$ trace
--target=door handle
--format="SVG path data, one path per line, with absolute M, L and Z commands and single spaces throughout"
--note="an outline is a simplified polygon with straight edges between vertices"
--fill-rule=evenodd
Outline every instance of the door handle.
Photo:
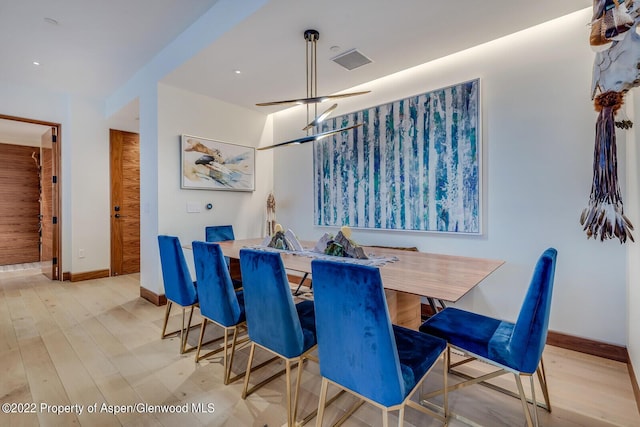
M 117 213 L 113 216 L 116 218 L 120 218 L 122 216 L 118 213 Z

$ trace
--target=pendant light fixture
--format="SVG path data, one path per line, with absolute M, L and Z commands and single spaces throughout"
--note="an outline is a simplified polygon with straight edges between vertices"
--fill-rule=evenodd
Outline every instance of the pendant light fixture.
M 334 104 L 318 116 L 318 104 L 325 101 L 365 94 L 371 91 L 365 91 L 348 93 L 335 95 L 319 96 L 317 93 L 317 42 L 319 38 L 319 31 L 310 29 L 304 32 L 304 38 L 306 42 L 306 97 L 304 98 L 268 102 L 255 104 L 258 106 L 270 106 L 291 104 L 306 105 L 307 111 L 307 124 L 301 129 L 307 132 L 307 136 L 264 147 L 259 147 L 258 150 L 263 150 L 286 145 L 295 144 L 299 144 L 317 140 L 362 126 L 362 124 L 357 124 L 343 128 L 315 134 L 310 134 L 312 129 L 321 123 L 336 109 L 338 104 Z

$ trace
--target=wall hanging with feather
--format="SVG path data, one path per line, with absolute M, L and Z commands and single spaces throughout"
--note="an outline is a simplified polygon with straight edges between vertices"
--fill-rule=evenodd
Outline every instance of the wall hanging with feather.
M 597 51 L 593 69 L 591 96 L 598 114 L 595 130 L 595 142 L 593 166 L 593 178 L 588 207 L 584 209 L 580 218 L 580 223 L 589 238 L 604 240 L 618 238 L 621 243 L 625 243 L 627 239 L 634 240 L 632 235 L 633 225 L 625 215 L 618 177 L 616 135 L 616 127 L 627 129 L 633 125 L 626 117 L 616 121 L 616 115 L 620 114 L 626 92 L 633 87 L 640 85 L 640 37 L 635 29 L 638 23 L 638 1 L 608 0 L 594 0 L 591 26 L 590 45 Z

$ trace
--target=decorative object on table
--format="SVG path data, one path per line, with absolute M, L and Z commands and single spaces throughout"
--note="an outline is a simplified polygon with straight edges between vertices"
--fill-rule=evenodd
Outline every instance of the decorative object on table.
M 450 232 L 481 234 L 481 180 L 480 161 L 481 157 L 479 104 L 481 83 L 477 79 L 327 120 L 317 130 L 323 132 L 361 122 L 363 126 L 352 132 L 338 134 L 314 144 L 314 181 L 315 201 L 314 224 L 321 226 L 347 226 L 363 228 Z
M 322 236 L 314 248 L 314 252 L 322 253 L 333 256 L 354 258 L 359 259 L 368 259 L 369 257 L 365 254 L 364 250 L 351 239 L 351 229 L 344 225 L 335 237 L 326 233 Z
M 275 209 L 276 211 L 276 202 L 273 193 L 269 193 L 266 204 L 267 216 L 267 235 L 270 236 L 275 232 L 276 218 Z
M 255 191 L 255 148 L 187 135 L 181 135 L 181 188 L 188 189 L 222 190 L 241 191 Z
M 306 136 L 292 140 L 274 144 L 270 146 L 261 147 L 257 150 L 263 150 L 293 144 L 299 144 L 319 140 L 340 133 L 345 133 L 362 125 L 354 124 L 340 128 L 325 132 L 321 132 L 311 135 L 310 131 L 321 123 L 337 108 L 337 104 L 334 104 L 319 115 L 317 107 L 318 103 L 331 99 L 336 99 L 365 94 L 371 91 L 365 91 L 324 96 L 317 95 L 317 42 L 319 39 L 319 31 L 311 29 L 304 32 L 304 38 L 306 42 L 306 52 L 305 56 L 306 70 L 306 97 L 298 99 L 290 99 L 282 101 L 267 102 L 255 104 L 258 106 L 270 106 L 290 104 L 301 104 L 306 105 L 307 111 L 307 116 L 306 125 L 301 129 L 307 132 Z
M 274 233 L 270 236 L 266 237 L 263 242 L 263 246 L 281 250 L 294 251 L 298 252 L 303 250 L 303 248 L 299 241 L 291 229 L 289 229 L 285 232 L 281 224 L 276 224 L 274 228 Z
M 618 178 L 617 162 L 616 127 L 627 129 L 631 127 L 631 121 L 626 118 L 617 124 L 614 118 L 624 103 L 624 96 L 629 89 L 640 85 L 640 37 L 635 30 L 630 31 L 626 30 L 622 31 L 627 24 L 621 26 L 612 24 L 605 14 L 627 15 L 632 16 L 634 26 L 638 24 L 638 5 L 636 1 L 624 3 L 608 0 L 594 0 L 594 21 L 591 26 L 602 25 L 602 16 L 607 23 L 607 34 L 612 34 L 610 46 L 596 54 L 593 68 L 592 83 L 592 99 L 595 99 L 595 109 L 599 112 L 596 124 L 592 187 L 588 206 L 581 212 L 580 223 L 589 238 L 604 240 L 618 238 L 621 243 L 625 243 L 627 239 L 634 240 L 632 235 L 633 225 L 624 214 L 623 203 Z M 626 5 L 630 5 L 629 12 Z M 615 26 L 615 31 L 610 30 Z

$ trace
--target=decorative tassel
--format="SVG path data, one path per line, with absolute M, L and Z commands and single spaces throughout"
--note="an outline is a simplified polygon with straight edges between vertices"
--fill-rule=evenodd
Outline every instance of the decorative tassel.
M 581 225 L 589 238 L 604 240 L 616 237 L 623 243 L 628 239 L 634 241 L 631 231 L 633 227 L 629 220 L 624 216 L 623 207 L 617 173 L 617 154 L 614 116 L 623 104 L 623 93 L 619 92 L 609 91 L 598 96 L 595 101 L 595 108 L 599 113 L 596 124 L 596 130 L 593 169 L 594 173 L 589 203 L 588 207 L 583 210 L 580 220 Z

